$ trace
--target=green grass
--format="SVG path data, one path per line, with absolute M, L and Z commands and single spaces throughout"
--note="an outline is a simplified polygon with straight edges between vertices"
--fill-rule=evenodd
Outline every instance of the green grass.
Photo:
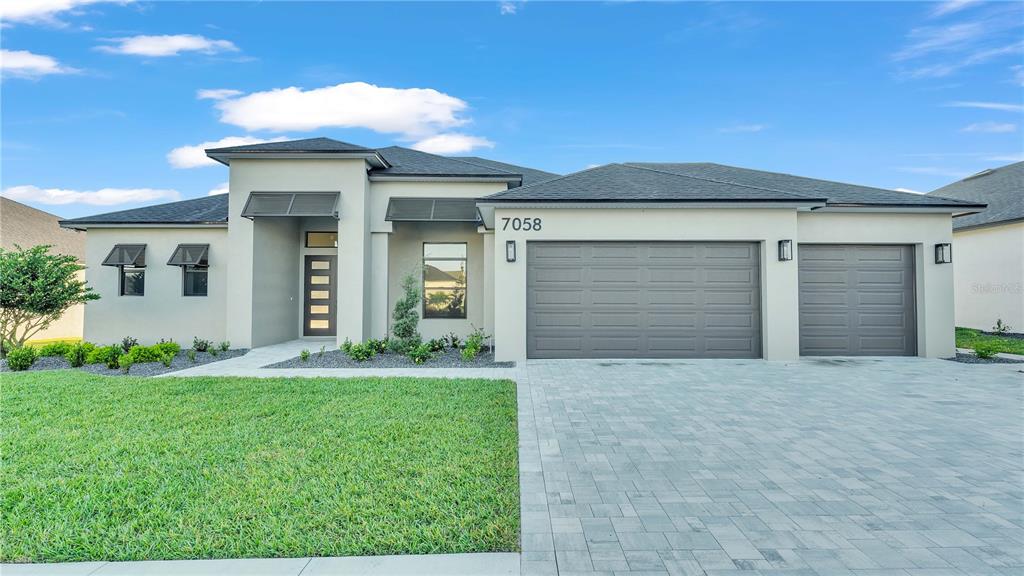
M 3 374 L 0 392 L 0 449 L 0 561 L 14 562 L 316 556 L 511 551 L 518 550 L 519 502 L 515 384 L 509 381 L 394 378 L 380 379 L 110 378 L 73 371 Z
M 993 342 L 998 344 L 997 352 L 1024 355 L 1024 340 L 1020 339 L 1002 337 L 985 334 L 978 330 L 958 327 L 955 331 L 956 343 L 956 347 L 973 349 L 975 345 L 980 342 Z

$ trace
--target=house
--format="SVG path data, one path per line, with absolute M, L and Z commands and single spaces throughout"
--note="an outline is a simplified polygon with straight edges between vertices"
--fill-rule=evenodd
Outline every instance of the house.
M 39 245 L 51 245 L 50 253 L 73 256 L 80 262 L 85 263 L 86 234 L 74 230 L 64 229 L 59 225 L 60 217 L 31 207 L 5 197 L 0 197 L 0 249 L 13 250 L 18 246 L 28 248 Z M 66 339 L 81 338 L 83 334 L 84 316 L 84 305 L 79 304 L 71 307 L 56 321 L 47 328 L 38 332 L 32 336 L 32 340 Z
M 611 164 L 563 176 L 477 158 L 448 158 L 399 147 L 372 149 L 324 138 L 210 149 L 208 156 L 230 167 L 229 194 L 63 221 L 63 226 L 88 230 L 89 281 L 104 297 L 86 308 L 86 338 L 104 343 L 130 334 L 141 339 L 226 339 L 241 348 L 303 338 L 322 338 L 334 343 L 386 336 L 403 277 L 412 273 L 424 289 L 420 331 L 427 339 L 478 327 L 493 335 L 497 359 L 613 357 L 726 357 L 792 359 L 804 355 L 914 355 L 937 357 L 953 355 L 953 267 L 936 261 L 936 247 L 950 244 L 952 216 L 977 212 L 981 204 L 712 164 Z
M 977 214 L 955 219 L 953 225 L 953 239 L 956 325 L 960 326 L 991 331 L 997 320 L 1009 325 L 1014 332 L 1024 332 L 1024 161 L 999 168 L 986 170 L 933 191 L 930 195 L 988 204 L 988 208 Z

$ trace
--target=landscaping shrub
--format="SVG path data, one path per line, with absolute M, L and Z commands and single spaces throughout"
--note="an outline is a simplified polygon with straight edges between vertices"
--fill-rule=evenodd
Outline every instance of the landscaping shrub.
M 410 349 L 407 354 L 414 364 L 421 364 L 433 358 L 433 354 L 429 343 L 422 343 Z
M 96 348 L 94 344 L 87 342 L 77 342 L 72 345 L 64 357 L 71 367 L 80 367 L 85 364 L 90 353 Z
M 486 336 L 482 329 L 477 328 L 466 338 L 466 342 L 461 352 L 461 356 L 464 361 L 473 361 L 479 354 L 482 350 Z
M 132 363 L 143 363 L 160 361 L 165 354 L 163 350 L 157 346 L 147 346 L 135 345 L 125 356 L 129 357 Z
M 227 352 L 230 348 L 230 342 L 228 341 L 221 341 L 219 345 L 219 349 L 223 352 Z
M 353 361 L 362 362 L 371 359 L 376 353 L 376 349 L 368 343 L 364 343 L 360 344 L 355 344 L 351 345 L 346 353 Z
M 302 362 L 307 362 L 310 356 L 310 351 L 307 349 L 303 349 L 300 353 L 299 357 Z
M 196 361 L 196 356 L 197 352 L 193 349 L 189 349 L 186 354 L 188 359 L 191 363 L 195 363 Z
M 422 339 L 418 331 L 419 314 L 418 309 L 420 302 L 420 288 L 416 275 L 410 274 L 404 277 L 402 283 L 403 296 L 396 302 L 393 313 L 392 339 L 388 346 L 391 350 L 400 353 L 404 353 L 419 345 Z
M 988 359 L 994 357 L 1001 347 L 998 342 L 990 341 L 984 341 L 974 344 L 974 350 L 977 357 L 983 359 Z
M 166 367 L 170 367 L 172 363 L 175 356 L 172 354 L 166 354 L 160 358 L 161 363 Z
M 122 339 L 121 346 L 122 350 L 126 353 L 130 352 L 132 348 L 138 345 L 138 340 L 133 337 L 127 336 Z
M 192 347 L 195 351 L 200 352 L 206 352 L 211 346 L 211 341 L 203 339 L 199 339 L 198 337 L 194 337 Z
M 219 351 L 218 348 L 212 347 L 210 347 L 207 352 L 213 357 L 217 357 L 219 355 Z
M 41 357 L 47 357 L 64 356 L 69 352 L 72 347 L 71 343 L 60 341 L 45 344 L 38 349 L 38 355 Z
M 443 339 L 432 339 L 427 343 L 431 351 L 436 353 L 444 351 L 446 347 L 446 341 Z
M 163 340 L 163 339 L 154 346 L 157 348 L 164 354 L 170 354 L 171 356 L 175 356 L 181 351 L 181 346 L 172 340 Z
M 363 343 L 373 349 L 376 354 L 382 354 L 386 352 L 389 348 L 389 341 L 388 337 L 383 339 L 370 339 Z
M 129 373 L 131 367 L 134 363 L 131 353 L 121 355 L 118 360 L 118 366 L 121 370 L 125 374 Z
M 993 327 L 992 331 L 996 334 L 1002 335 L 1007 333 L 1012 330 L 1012 326 L 1004 323 L 1000 317 L 996 323 Z
M 104 364 L 111 369 L 115 369 L 119 367 L 118 360 L 122 353 L 122 348 L 118 345 L 111 345 L 97 348 L 88 354 L 86 362 L 89 364 L 95 364 L 100 363 Z
M 13 371 L 19 371 L 26 370 L 32 366 L 36 361 L 38 357 L 38 353 L 36 349 L 30 346 L 21 346 L 8 350 L 6 359 L 8 367 Z
M 444 338 L 448 347 L 454 349 L 459 349 L 461 345 L 461 340 L 459 336 L 454 332 L 449 332 Z
M 345 340 L 340 347 L 341 350 L 347 355 L 353 345 L 353 344 L 349 338 L 346 338 Z

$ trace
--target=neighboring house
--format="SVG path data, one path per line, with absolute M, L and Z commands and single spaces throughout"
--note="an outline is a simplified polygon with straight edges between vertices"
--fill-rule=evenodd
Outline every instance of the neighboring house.
M 998 168 L 986 170 L 933 191 L 931 195 L 988 204 L 988 208 L 979 213 L 953 219 L 953 263 L 955 283 L 955 315 L 957 325 L 990 331 L 999 319 L 1010 325 L 1013 332 L 1024 332 L 1024 161 Z
M 478 327 L 493 335 L 497 359 L 609 357 L 729 357 L 791 359 L 804 355 L 953 355 L 953 267 L 936 263 L 934 246 L 951 242 L 951 215 L 978 211 L 982 204 L 710 164 L 612 164 L 561 176 L 476 158 L 448 158 L 398 147 L 371 149 L 323 138 L 207 150 L 208 156 L 230 167 L 229 194 L 63 221 L 63 226 L 88 230 L 89 281 L 104 297 L 87 305 L 86 338 L 111 343 L 128 334 L 146 340 L 227 339 L 236 347 L 260 346 L 302 337 L 357 341 L 388 335 L 391 309 L 401 294 L 402 276 L 415 273 L 426 291 L 419 330 L 427 339 Z
M 77 231 L 60 228 L 60 217 L 31 207 L 7 198 L 0 197 L 0 247 L 10 250 L 16 247 L 27 248 L 39 245 L 52 245 L 50 252 L 73 256 L 80 262 L 85 263 L 86 234 Z M 84 305 L 77 305 L 68 309 L 61 317 L 47 328 L 35 334 L 31 340 L 78 338 L 83 336 L 84 314 Z

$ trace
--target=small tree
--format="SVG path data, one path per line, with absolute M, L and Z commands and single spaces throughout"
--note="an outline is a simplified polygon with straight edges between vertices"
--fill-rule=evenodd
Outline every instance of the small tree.
M 403 296 L 394 304 L 392 334 L 403 353 L 412 347 L 420 343 L 421 337 L 417 330 L 419 318 L 418 308 L 420 301 L 420 291 L 419 284 L 415 275 L 409 274 L 403 278 L 402 284 Z
M 49 253 L 50 245 L 40 245 L 25 249 L 16 245 L 14 250 L 0 249 L 0 344 L 0 352 L 6 354 L 6 346 L 21 346 L 34 335 L 47 327 L 72 306 L 100 298 L 77 274 L 84 269 L 73 256 L 54 254 Z

